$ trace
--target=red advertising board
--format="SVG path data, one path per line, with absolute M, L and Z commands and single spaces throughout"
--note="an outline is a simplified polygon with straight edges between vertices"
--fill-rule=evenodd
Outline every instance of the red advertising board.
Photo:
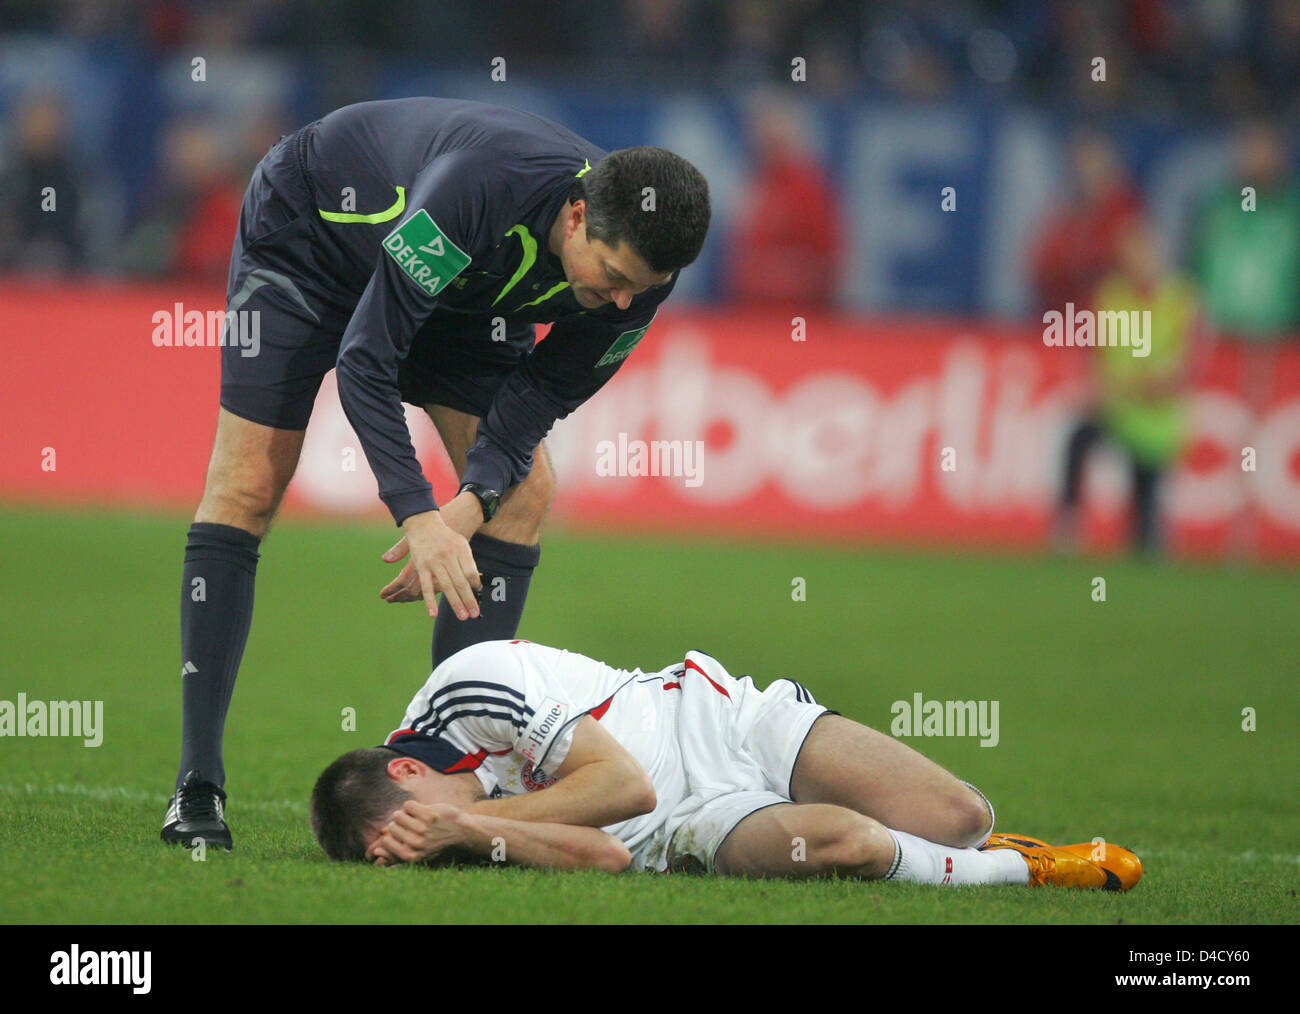
M 944 320 L 808 317 L 800 328 L 788 318 L 719 309 L 663 313 L 611 383 L 553 431 L 547 443 L 560 480 L 554 515 L 580 525 L 808 538 L 1033 546 L 1046 538 L 1059 485 L 1063 444 L 1087 397 L 1086 350 L 1044 347 L 1038 326 Z M 0 445 L 0 499 L 191 507 L 198 501 L 214 429 L 219 385 L 219 349 L 156 345 L 157 316 L 220 310 L 219 292 L 83 282 L 59 287 L 10 282 L 3 286 L 6 364 L 0 375 L 4 438 Z M 1273 358 L 1268 388 L 1247 393 L 1243 350 L 1220 342 L 1200 369 L 1187 399 L 1194 440 L 1167 484 L 1164 506 L 1173 547 L 1198 554 L 1245 546 L 1263 558 L 1300 559 L 1300 351 L 1292 342 Z M 385 515 L 358 444 L 339 407 L 331 374 L 322 390 L 285 511 Z M 1103 450 L 1090 464 L 1085 484 L 1091 536 L 1112 544 L 1123 536 L 1128 476 L 1117 453 Z M 446 497 L 456 484 L 431 426 L 417 409 L 407 409 L 416 448 L 438 495 Z

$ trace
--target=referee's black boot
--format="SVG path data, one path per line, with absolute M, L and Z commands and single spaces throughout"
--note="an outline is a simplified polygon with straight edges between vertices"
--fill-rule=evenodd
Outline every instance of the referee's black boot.
M 171 798 L 161 834 L 162 841 L 191 848 L 200 844 L 216 846 L 229 850 L 233 848 L 232 835 L 224 820 L 224 803 L 227 795 L 220 787 L 203 779 L 201 772 L 192 769 L 186 776 L 181 786 Z

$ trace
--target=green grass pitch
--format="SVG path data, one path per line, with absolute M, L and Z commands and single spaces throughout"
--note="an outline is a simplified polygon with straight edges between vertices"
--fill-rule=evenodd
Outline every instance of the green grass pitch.
M 378 561 L 394 530 L 380 524 L 280 524 L 262 549 L 254 623 L 225 737 L 235 853 L 209 852 L 201 863 L 157 838 L 177 759 L 180 703 L 177 615 L 184 518 L 6 509 L 0 516 L 0 699 L 102 699 L 105 741 L 96 749 L 68 739 L 0 738 L 0 919 L 5 923 L 219 922 L 1294 923 L 1300 910 L 1300 575 L 1281 570 L 809 546 L 548 534 L 520 636 L 582 652 L 623 667 L 662 668 L 695 646 L 762 683 L 790 674 L 847 716 L 887 730 L 896 699 L 998 700 L 999 743 L 982 748 L 976 738 L 914 738 L 907 741 L 985 791 L 997 806 L 999 829 L 1080 842 L 1100 835 L 1139 852 L 1146 877 L 1128 896 L 1001 887 L 953 889 L 835 880 L 784 882 L 491 869 L 381 869 L 328 864 L 309 834 L 306 801 L 317 773 L 341 751 L 382 741 L 428 672 L 428 622 L 417 605 L 387 606 L 377 594 L 391 568 Z M 1096 575 L 1107 579 L 1106 602 L 1091 599 Z M 343 731 L 345 708 L 355 708 L 357 732 Z M 806 580 L 806 602 L 791 597 L 795 577 Z M 1243 708 L 1255 709 L 1257 729 L 1243 731 Z

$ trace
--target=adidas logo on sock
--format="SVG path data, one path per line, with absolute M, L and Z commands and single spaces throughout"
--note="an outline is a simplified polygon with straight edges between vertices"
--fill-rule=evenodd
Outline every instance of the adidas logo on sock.
M 184 676 L 198 672 L 197 667 L 192 662 L 187 660 L 184 664 L 181 671 L 181 676 L 184 677 Z

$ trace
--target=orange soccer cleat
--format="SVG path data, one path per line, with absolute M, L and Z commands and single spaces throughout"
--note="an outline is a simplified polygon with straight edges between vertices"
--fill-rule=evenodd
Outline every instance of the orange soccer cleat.
M 1139 858 L 1130 851 L 1108 843 L 1084 843 L 1067 846 L 1052 846 L 1042 840 L 1023 835 L 994 833 L 982 849 L 1011 849 L 1023 856 L 1030 868 L 1030 883 L 1035 886 L 1055 886 L 1116 891 L 1130 890 L 1141 877 L 1142 869 Z
M 1063 850 L 1088 859 L 1119 881 L 1119 887 L 1108 886 L 1104 889 L 1124 891 L 1130 890 L 1140 879 L 1143 871 L 1141 862 L 1138 856 L 1130 850 L 1105 842 L 1089 842 L 1058 847 Z

